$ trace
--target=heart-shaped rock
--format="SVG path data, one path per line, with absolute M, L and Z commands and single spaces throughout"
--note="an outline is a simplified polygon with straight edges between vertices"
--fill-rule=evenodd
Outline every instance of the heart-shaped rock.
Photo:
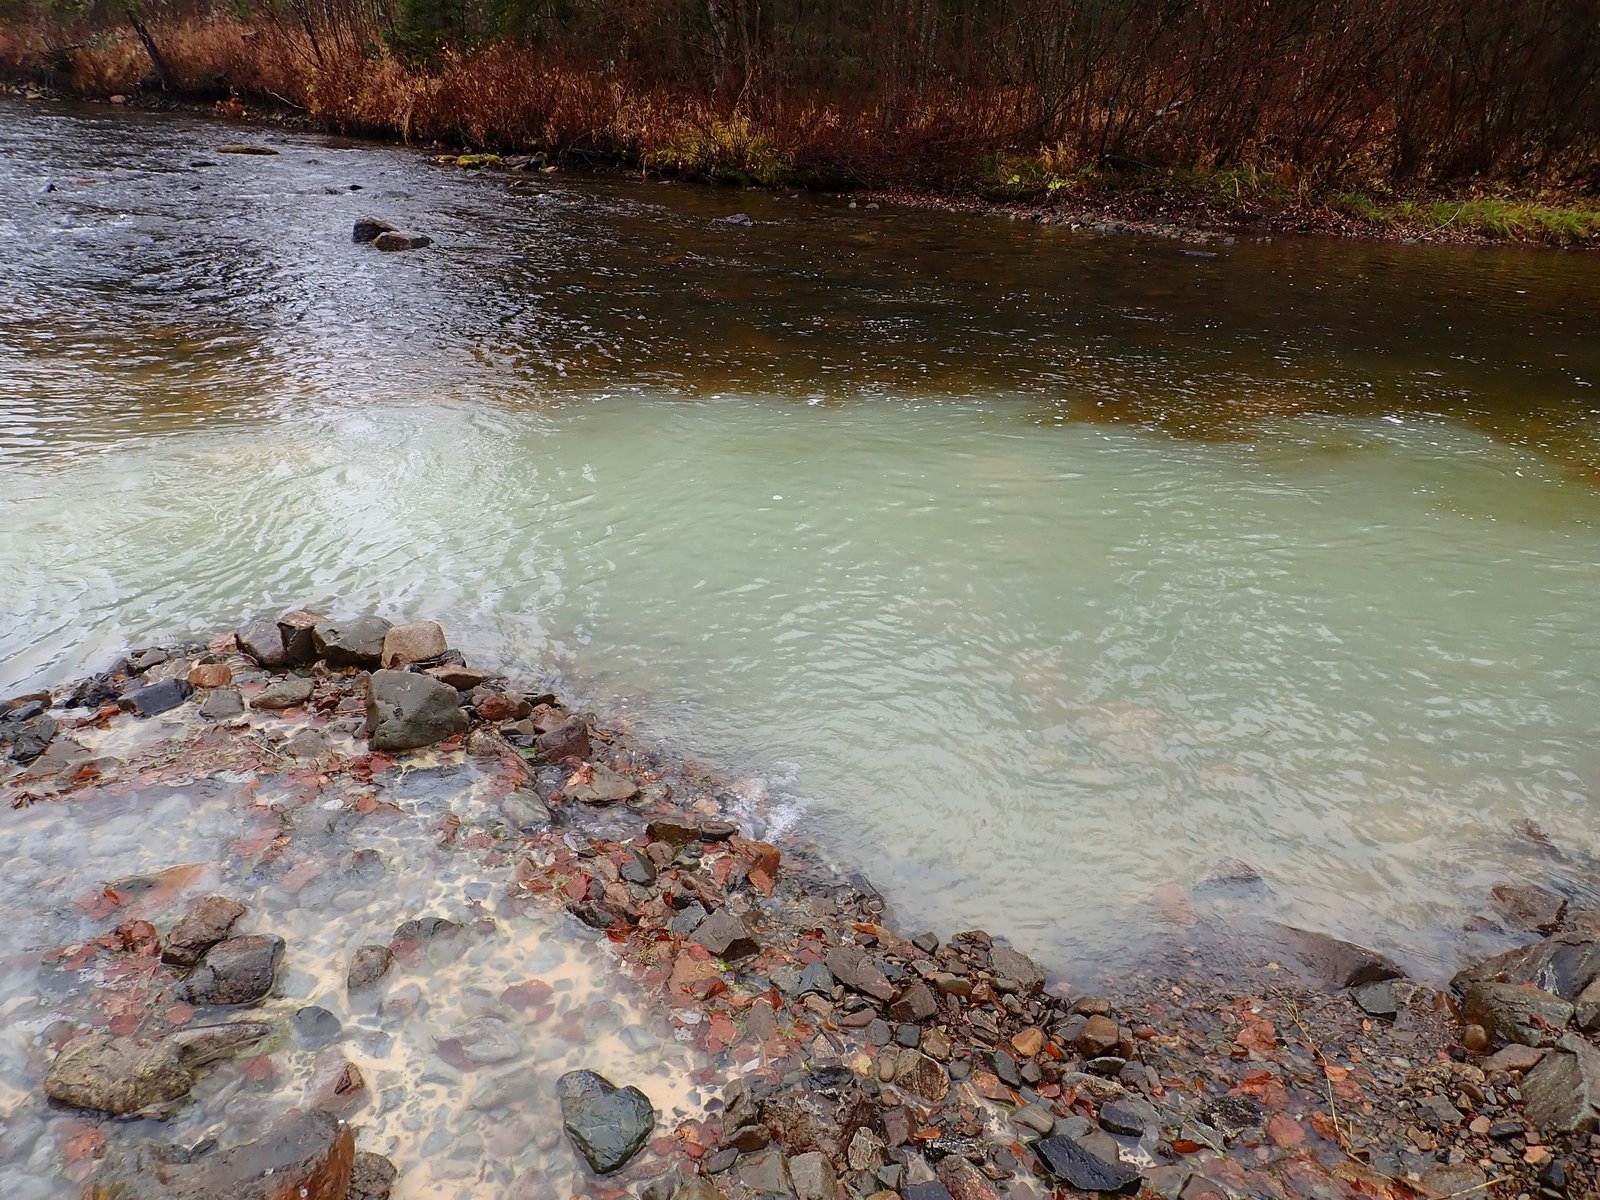
M 597 1174 L 607 1174 L 620 1168 L 636 1154 L 649 1138 L 655 1126 L 656 1115 L 649 1099 L 637 1087 L 618 1088 L 594 1071 L 582 1070 L 566 1073 L 557 1082 L 557 1092 L 568 1137 Z

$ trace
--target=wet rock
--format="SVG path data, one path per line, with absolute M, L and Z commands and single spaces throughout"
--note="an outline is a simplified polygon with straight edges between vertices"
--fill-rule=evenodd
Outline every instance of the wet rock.
M 1358 986 L 1352 990 L 1352 997 L 1357 1005 L 1368 1015 L 1387 1020 L 1394 1020 L 1398 1016 L 1399 1006 L 1398 998 L 1393 981 L 1379 981 Z
M 1581 1029 L 1590 1030 L 1600 1028 L 1600 977 L 1586 985 L 1576 998 L 1574 1020 Z
M 1461 971 L 1450 981 L 1456 990 L 1464 993 L 1467 985 L 1476 982 L 1500 982 L 1525 984 L 1545 990 L 1569 1002 L 1574 1002 L 1583 990 L 1600 975 L 1600 943 L 1590 934 L 1578 930 L 1558 934 L 1491 958 Z
M 656 1117 L 649 1099 L 636 1087 L 617 1088 L 608 1080 L 593 1071 L 581 1070 L 564 1074 L 557 1082 L 557 1093 L 568 1137 L 596 1174 L 607 1174 L 625 1165 L 643 1146 L 654 1130 Z
M 116 702 L 119 694 L 113 676 L 107 672 L 79 681 L 62 700 L 63 707 L 73 708 L 82 707 L 96 708 L 101 705 Z
M 143 674 L 156 666 L 167 662 L 170 656 L 165 650 L 158 648 L 151 648 L 134 652 L 129 657 L 129 667 L 132 674 L 137 675 Z
M 355 1155 L 353 1130 L 329 1112 L 293 1110 L 259 1139 L 228 1150 L 213 1151 L 186 1162 L 187 1155 L 164 1157 L 139 1151 L 104 1169 L 85 1189 L 82 1200 L 347 1200 L 351 1192 L 352 1165 Z
M 1525 931 L 1547 933 L 1558 927 L 1567 910 L 1567 899 L 1540 886 L 1507 882 L 1496 885 L 1490 891 L 1495 908 L 1511 927 Z
M 521 832 L 533 832 L 551 822 L 550 810 L 532 789 L 521 789 L 503 798 L 500 807 L 503 816 Z
M 462 930 L 461 924 L 434 915 L 406 920 L 396 927 L 389 948 L 398 955 L 413 954 L 418 950 L 440 943 L 453 943 L 457 941 Z
M 485 672 L 460 664 L 446 664 L 427 668 L 426 673 L 460 692 L 469 692 L 483 684 L 488 677 Z
M 272 989 L 285 947 L 284 939 L 274 934 L 254 934 L 222 940 L 207 950 L 189 976 L 177 986 L 178 997 L 194 1005 L 236 1005 L 253 1003 L 267 996 Z
M 624 881 L 646 888 L 654 886 L 657 881 L 658 873 L 656 866 L 647 855 L 636 849 L 630 849 L 619 869 L 621 877 Z
M 195 690 L 185 679 L 175 678 L 161 681 L 139 689 L 121 698 L 118 703 L 123 710 L 140 717 L 149 717 L 175 708 L 186 702 Z
M 899 1194 L 903 1200 L 955 1200 L 944 1183 L 936 1179 L 931 1179 L 919 1183 L 906 1185 Z
M 368 944 L 358 947 L 353 954 L 347 971 L 346 982 L 347 990 L 354 992 L 370 987 L 387 973 L 393 962 L 393 953 L 386 945 Z
M 213 946 L 225 939 L 233 926 L 247 911 L 244 905 L 232 899 L 217 895 L 208 895 L 195 900 L 166 937 L 162 953 L 163 962 L 185 969 L 191 967 Z
M 398 1173 L 394 1165 L 388 1158 L 373 1152 L 362 1151 L 355 1154 L 352 1166 L 347 1196 L 348 1200 L 388 1200 Z
M 1013 981 L 1024 995 L 1042 989 L 1045 976 L 1041 967 L 1029 957 L 1007 946 L 997 945 L 990 950 L 990 967 L 995 976 Z
M 1046 1171 L 1070 1186 L 1084 1191 L 1113 1192 L 1131 1191 L 1137 1188 L 1141 1180 L 1139 1172 L 1120 1160 L 1109 1161 L 1092 1152 L 1080 1143 L 1064 1136 L 1051 1136 L 1033 1143 L 1032 1148 Z
M 597 804 L 626 801 L 636 796 L 639 790 L 637 784 L 631 779 L 602 764 L 586 762 L 562 787 L 562 793 L 570 799 L 591 804 Z
M 189 683 L 199 689 L 212 689 L 226 686 L 232 682 L 232 669 L 225 663 L 197 663 L 191 667 L 186 677 Z
M 314 626 L 312 632 L 315 653 L 331 665 L 373 668 L 379 666 L 385 637 L 392 626 L 388 621 L 373 615 L 345 621 L 321 622 Z
M 397 231 L 395 226 L 379 218 L 371 217 L 364 217 L 354 223 L 352 231 L 352 240 L 357 243 L 370 243 L 383 233 Z
M 737 1175 L 740 1183 L 751 1192 L 763 1197 L 792 1197 L 794 1193 L 785 1157 L 779 1149 L 773 1147 L 745 1157 L 738 1165 Z
M 787 1163 L 792 1188 L 798 1200 L 840 1200 L 841 1190 L 832 1164 L 820 1153 L 810 1152 L 791 1157 Z
M 1111 1100 L 1101 1105 L 1098 1115 L 1100 1125 L 1111 1132 L 1127 1136 L 1142 1137 L 1145 1133 L 1160 1129 L 1160 1114 L 1151 1104 L 1137 1097 L 1130 1096 Z
M 1279 924 L 1275 928 L 1280 939 L 1299 961 L 1308 980 L 1333 989 L 1343 989 L 1386 980 L 1403 978 L 1404 971 L 1390 959 L 1370 949 L 1321 933 Z
M 381 655 L 381 667 L 388 669 L 402 669 L 412 664 L 436 659 L 448 652 L 448 644 L 443 628 L 435 621 L 422 621 L 395 626 L 388 630 L 384 637 Z
M 314 683 L 310 678 L 290 677 L 272 682 L 251 701 L 251 707 L 260 710 L 274 711 L 303 705 L 309 702 L 314 692 Z
M 57 722 L 48 715 L 37 715 L 30 718 L 8 723 L 3 728 L 3 739 L 9 746 L 9 756 L 13 761 L 24 764 L 31 763 L 42 755 L 57 732 Z
M 1416 1102 L 1415 1108 L 1418 1118 L 1425 1127 L 1436 1131 L 1447 1131 L 1459 1126 L 1464 1119 L 1463 1113 L 1452 1104 L 1447 1097 L 1435 1094 L 1423 1097 Z
M 431 239 L 426 235 L 412 232 L 398 231 L 386 231 L 379 234 L 371 243 L 379 251 L 406 251 L 424 248 L 432 244 Z
M 754 936 L 741 917 L 724 907 L 711 914 L 698 926 L 692 940 L 703 946 L 715 956 L 727 960 L 742 958 L 758 952 L 759 945 Z
M 721 1194 L 714 1183 L 704 1176 L 696 1176 L 681 1183 L 671 1194 L 671 1200 L 721 1200 Z
M 846 986 L 883 1002 L 889 1002 L 896 996 L 897 990 L 880 968 L 870 957 L 854 947 L 837 947 L 828 951 L 824 958 L 825 964 L 835 978 Z
M 313 630 L 317 624 L 326 620 L 324 616 L 304 610 L 292 610 L 280 616 L 277 621 L 287 665 L 307 665 L 314 661 L 317 654 Z
M 1083 1026 L 1071 1041 L 1086 1058 L 1094 1058 L 1106 1055 L 1120 1043 L 1120 1031 L 1115 1021 L 1106 1016 L 1096 1014 L 1087 1018 Z
M 195 1084 L 195 1070 L 271 1034 L 271 1026 L 258 1022 L 240 1022 L 232 1024 L 197 1027 L 155 1040 L 93 1033 L 69 1042 L 53 1062 L 45 1078 L 45 1095 L 59 1103 L 120 1116 L 184 1097 Z
M 1574 1007 L 1559 997 L 1535 987 L 1514 983 L 1469 983 L 1463 991 L 1464 1007 L 1469 1018 L 1483 1025 L 1496 1040 L 1540 1047 L 1553 1046 L 1574 1015 Z
M 449 1032 L 436 1046 L 441 1058 L 460 1069 L 472 1069 L 512 1060 L 526 1052 L 526 1045 L 508 1021 L 492 1016 L 482 1016 L 473 1019 Z
M 256 156 L 275 156 L 280 152 L 270 147 L 253 144 L 230 144 L 216 147 L 215 153 L 231 155 Z
M 917 1050 L 902 1049 L 895 1060 L 894 1079 L 897 1086 L 926 1100 L 937 1102 L 943 1100 L 949 1090 L 950 1078 L 945 1068 L 939 1063 Z
M 232 687 L 221 687 L 209 692 L 199 706 L 200 715 L 210 720 L 223 721 L 229 720 L 242 716 L 244 712 L 244 703 L 239 689 Z
M 454 689 L 424 675 L 400 671 L 378 670 L 369 677 L 367 697 L 367 713 L 370 743 L 375 750 L 404 750 L 425 747 L 467 730 L 468 720 Z
M 890 1016 L 897 1021 L 906 1022 L 921 1022 L 931 1017 L 937 1012 L 937 1001 L 931 989 L 923 982 L 917 981 L 905 990 L 890 1006 Z
M 580 716 L 571 716 L 557 728 L 536 738 L 535 747 L 540 757 L 548 761 L 558 761 L 568 758 L 588 759 L 592 751 L 588 725 Z
M 263 667 L 273 669 L 288 666 L 288 659 L 281 631 L 276 621 L 258 619 L 236 630 L 235 635 L 239 649 Z
M 1530 1070 L 1540 1062 L 1548 1052 L 1546 1049 L 1513 1044 L 1506 1046 L 1489 1057 L 1483 1062 L 1482 1067 L 1485 1072 L 1506 1071 L 1522 1074 Z
M 1523 1078 L 1521 1086 L 1525 1114 L 1543 1133 L 1593 1133 L 1600 1125 L 1600 1050 L 1581 1036 L 1568 1034 Z

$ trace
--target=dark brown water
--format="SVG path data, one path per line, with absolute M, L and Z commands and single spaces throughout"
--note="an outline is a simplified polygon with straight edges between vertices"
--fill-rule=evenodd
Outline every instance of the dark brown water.
M 188 119 L 5 101 L 0 111 L 0 569 L 0 680 L 9 688 L 61 681 L 134 644 L 301 603 L 441 617 L 472 654 L 557 666 L 580 695 L 635 711 L 646 727 L 749 772 L 747 807 L 759 821 L 794 825 L 941 930 L 981 924 L 1058 959 L 1101 953 L 1153 919 L 1152 889 L 1200 878 L 1224 855 L 1251 859 L 1268 875 L 1273 912 L 1385 944 L 1432 972 L 1447 967 L 1464 906 L 1506 873 L 1533 872 L 1505 831 L 1531 818 L 1571 845 L 1593 841 L 1600 770 L 1599 560 L 1600 267 L 1592 256 L 1289 240 L 1210 245 L 1084 235 L 997 220 L 849 207 L 846 202 L 553 175 L 460 172 L 398 148 L 357 148 Z M 434 249 L 387 256 L 349 242 L 350 223 L 369 212 L 432 234 Z M 269 138 L 277 157 L 218 156 L 240 138 Z

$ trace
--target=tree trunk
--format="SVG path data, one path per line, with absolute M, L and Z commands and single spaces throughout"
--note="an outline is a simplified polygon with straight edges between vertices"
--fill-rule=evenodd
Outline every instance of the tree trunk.
M 126 14 L 134 30 L 147 51 L 162 88 L 167 94 L 176 94 L 177 90 L 166 65 L 153 38 L 138 14 L 137 10 L 131 6 L 126 9 Z

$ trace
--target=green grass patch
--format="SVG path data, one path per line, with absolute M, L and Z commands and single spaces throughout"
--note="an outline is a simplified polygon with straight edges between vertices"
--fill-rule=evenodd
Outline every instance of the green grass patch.
M 790 181 L 794 170 L 790 157 L 744 116 L 726 119 L 688 120 L 675 124 L 657 145 L 646 148 L 641 155 L 644 166 L 650 170 L 704 180 L 748 186 L 773 186 Z
M 1433 232 L 1455 230 L 1503 240 L 1536 240 L 1559 244 L 1577 244 L 1595 239 L 1600 233 L 1600 209 L 1584 205 L 1547 204 L 1534 201 L 1515 201 L 1493 198 L 1480 198 L 1455 201 L 1402 201 L 1393 206 L 1392 213 L 1399 222 Z

